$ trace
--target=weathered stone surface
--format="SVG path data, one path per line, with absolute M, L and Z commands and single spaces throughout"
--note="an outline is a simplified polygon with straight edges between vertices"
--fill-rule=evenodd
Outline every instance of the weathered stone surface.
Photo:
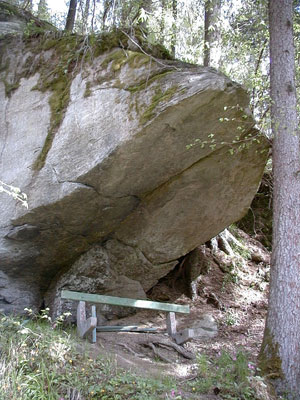
M 215 320 L 212 316 L 208 314 L 204 314 L 201 319 L 200 318 L 197 322 L 196 320 L 191 327 L 189 327 L 193 329 L 194 339 L 203 339 L 201 340 L 209 339 L 215 337 L 218 333 L 218 329 L 217 324 Z
M 215 320 L 211 315 L 207 314 L 203 314 L 202 318 L 194 322 L 192 326 L 178 331 L 174 337 L 177 344 L 181 344 L 187 342 L 188 340 L 195 339 L 203 340 L 203 341 L 214 338 L 218 335 L 218 329 L 217 324 Z
M 56 47 L 36 53 L 17 38 L 0 42 L 1 64 L 10 66 L 0 72 L 0 179 L 21 189 L 28 195 L 29 207 L 28 211 L 5 194 L 0 193 L 0 268 L 4 275 L 0 280 L 0 293 L 5 310 L 21 310 L 25 304 L 38 308 L 44 300 L 53 307 L 56 313 L 74 306 L 61 306 L 56 298 L 62 288 L 135 297 L 142 295 L 174 266 L 179 258 L 211 238 L 244 215 L 257 189 L 265 163 L 264 141 L 250 142 L 248 134 L 257 135 L 248 107 L 248 97 L 243 89 L 215 70 L 171 61 L 156 61 L 143 54 L 117 48 L 94 58 L 90 64 L 83 64 L 73 73 L 70 89 L 70 100 L 55 131 L 51 131 L 53 122 L 53 91 L 37 90 L 42 78 L 38 66 L 56 64 Z M 19 287 L 8 301 L 9 282 L 14 282 Z M 46 138 L 50 131 L 54 134 L 52 142 L 45 151 Z M 44 151 L 45 161 L 37 168 L 36 160 Z
M 136 280 L 131 279 L 121 273 L 115 268 L 114 259 L 110 257 L 110 253 L 102 246 L 96 245 L 89 251 L 80 256 L 70 269 L 59 277 L 53 280 L 52 285 L 45 295 L 46 304 L 51 308 L 54 318 L 67 311 L 72 313 L 70 320 L 75 321 L 77 305 L 74 301 L 63 299 L 60 296 L 61 290 L 70 290 L 88 293 L 103 294 L 112 296 L 125 297 L 140 299 L 146 299 L 146 295 L 140 283 Z M 136 311 L 127 307 L 121 307 L 97 304 L 97 317 L 101 320 L 125 316 Z
M 2 4 L 0 4 L 0 22 L 1 20 L 0 29 L 0 36 L 3 35 L 14 33 L 21 33 L 24 31 L 26 24 L 26 20 L 19 15 L 15 13 L 11 12 L 10 7 L 8 4 L 6 6 Z
M 56 29 L 52 25 L 44 21 L 39 20 L 35 17 L 29 12 L 20 8 L 16 7 L 10 3 L 0 0 L 0 37 L 9 34 L 22 34 L 26 29 L 26 25 L 30 22 L 31 26 L 34 21 L 37 27 L 42 27 L 45 29 Z

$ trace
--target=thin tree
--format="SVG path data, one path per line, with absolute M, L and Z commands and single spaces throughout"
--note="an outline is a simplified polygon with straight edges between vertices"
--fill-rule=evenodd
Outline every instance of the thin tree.
M 77 0 L 70 0 L 70 3 L 66 21 L 65 30 L 68 31 L 72 32 L 72 31 L 74 28 L 76 14 L 77 4 Z
M 215 54 L 217 49 L 220 38 L 219 21 L 220 17 L 221 5 L 221 0 L 205 0 L 205 6 L 204 29 L 204 66 L 211 66 L 212 57 L 214 56 L 215 60 L 215 64 L 218 64 L 219 61 L 217 55 Z M 213 65 L 217 67 L 217 65 Z
M 273 249 L 271 265 L 271 276 L 268 313 L 262 346 L 259 358 L 260 365 L 263 372 L 273 379 L 277 393 L 289 392 L 289 399 L 300 399 L 300 393 L 300 149 L 299 136 L 297 129 L 294 46 L 293 39 L 293 0 L 269 0 L 269 16 L 271 72 L 271 99 L 272 130 L 274 134 L 273 155 L 274 188 L 273 241 Z
M 48 15 L 48 13 L 47 0 L 39 0 L 38 7 L 38 9 L 37 14 L 38 18 L 45 19 Z
M 90 0 L 86 0 L 85 3 L 85 5 L 82 17 L 83 33 L 87 33 L 88 31 L 88 21 L 90 6 Z
M 160 43 L 163 44 L 164 44 L 164 40 L 165 26 L 166 10 L 167 4 L 167 0 L 160 0 L 161 11 L 160 26 Z
M 25 0 L 23 4 L 23 9 L 26 10 L 32 11 L 33 7 L 33 1 L 31 0 Z
M 112 0 L 105 0 L 104 3 L 104 9 L 102 17 L 102 30 L 105 30 L 106 28 L 106 23 L 109 12 L 112 6 L 113 2 Z
M 177 13 L 178 15 L 177 8 L 177 0 L 172 0 L 172 15 L 173 19 L 172 26 L 171 48 L 171 53 L 174 58 L 175 58 L 176 52 L 177 32 Z

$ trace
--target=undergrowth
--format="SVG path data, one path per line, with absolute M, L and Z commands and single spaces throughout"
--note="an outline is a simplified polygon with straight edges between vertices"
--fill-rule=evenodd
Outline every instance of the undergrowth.
M 1 351 L 0 372 L 0 385 L 1 389 L 0 400 L 72 400 L 99 399 L 106 400 L 129 399 L 154 399 L 165 398 L 165 393 L 171 392 L 175 387 L 170 380 L 163 380 L 145 379 L 128 372 L 116 368 L 115 363 L 100 356 L 94 357 L 93 350 L 87 343 L 86 348 L 82 348 L 82 342 L 76 337 L 73 329 L 68 330 L 62 329 L 63 317 L 53 322 L 46 312 L 43 312 L 38 318 L 28 320 L 4 316 L 0 317 L 0 347 Z
M 205 355 L 201 355 L 197 357 L 198 367 L 198 378 L 193 382 L 192 386 L 193 390 L 203 394 L 206 393 L 213 393 L 220 396 L 218 398 L 236 400 L 249 400 L 257 398 L 255 389 L 255 385 L 261 384 L 264 385 L 263 380 L 259 376 L 255 375 L 256 369 L 253 363 L 249 362 L 247 355 L 240 349 L 234 356 L 224 351 L 218 354 L 218 356 L 214 359 L 210 359 Z
M 250 383 L 259 378 L 254 375 L 255 368 L 247 359 L 244 353 L 240 351 L 234 356 L 224 352 L 213 360 L 203 355 L 199 355 L 197 359 L 197 374 L 193 380 L 177 382 L 173 379 L 162 376 L 155 379 L 151 379 L 138 376 L 129 371 L 122 370 L 116 367 L 115 362 L 96 354 L 94 346 L 77 338 L 73 328 L 67 329 L 63 328 L 64 315 L 54 321 L 48 316 L 48 308 L 38 316 L 27 310 L 31 314 L 29 319 L 0 315 L 0 349 L 1 353 L 0 368 L 0 400 L 93 400 L 100 399 L 104 400 L 133 399 L 147 400 L 168 399 L 197 399 L 202 394 L 218 394 L 220 398 L 245 400 L 256 399 L 255 392 Z

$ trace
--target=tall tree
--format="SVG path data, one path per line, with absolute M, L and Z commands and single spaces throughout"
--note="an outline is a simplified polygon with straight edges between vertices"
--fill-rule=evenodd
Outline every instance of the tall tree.
M 217 54 L 217 49 L 220 39 L 220 34 L 219 25 L 221 6 L 221 0 L 205 0 L 205 4 L 204 33 L 204 66 L 210 66 L 213 58 L 214 58 L 214 66 L 218 68 L 219 58 Z
M 289 392 L 289 399 L 300 399 L 300 272 L 300 149 L 299 136 L 297 129 L 294 46 L 293 41 L 293 0 L 269 0 L 269 15 L 271 74 L 271 99 L 272 130 L 274 134 L 273 155 L 274 188 L 273 241 L 273 248 L 268 315 L 259 359 L 262 371 L 274 379 L 274 383 L 278 393 Z
M 172 28 L 171 47 L 171 53 L 174 58 L 176 54 L 176 50 L 177 32 L 177 28 L 178 30 L 177 23 L 177 0 L 172 0 L 172 15 L 173 19 Z
M 38 10 L 37 14 L 38 18 L 45 19 L 48 17 L 49 13 L 48 14 L 47 0 L 39 0 L 38 6 Z
M 90 6 L 90 0 L 86 0 L 85 2 L 85 6 L 83 12 L 82 19 L 83 33 L 87 33 L 88 31 L 88 21 Z
M 66 31 L 72 31 L 74 27 L 76 14 L 77 4 L 77 0 L 70 0 L 70 3 L 67 18 L 65 28 Z
M 25 0 L 23 3 L 23 9 L 27 10 L 32 11 L 33 7 L 33 0 Z

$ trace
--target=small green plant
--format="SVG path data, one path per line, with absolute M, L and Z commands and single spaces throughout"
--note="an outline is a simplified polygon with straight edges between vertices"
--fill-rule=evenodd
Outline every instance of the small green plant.
M 227 310 L 224 317 L 224 322 L 227 326 L 231 326 L 236 325 L 239 321 L 238 316 L 235 312 L 231 310 Z
M 18 318 L 4 315 L 0 317 L 0 347 L 1 351 L 0 370 L 0 400 L 20 399 L 25 400 L 54 400 L 81 399 L 94 400 L 98 399 L 107 400 L 139 399 L 156 400 L 174 392 L 175 396 L 168 398 L 181 399 L 180 394 L 173 380 L 146 379 L 116 368 L 114 362 L 94 354 L 94 349 L 90 352 L 87 344 L 86 349 L 76 336 L 73 329 L 63 330 L 63 323 L 69 313 L 65 314 L 54 320 L 49 316 L 49 309 L 45 309 L 38 315 L 27 309 L 30 319 Z
M 255 394 L 250 382 L 254 375 L 255 371 L 255 367 L 248 359 L 247 355 L 240 349 L 237 353 L 232 355 L 224 351 L 218 354 L 215 359 L 208 358 L 206 355 L 200 355 L 197 357 L 198 371 L 198 377 L 191 385 L 193 391 L 200 393 L 218 393 L 221 398 L 235 400 L 246 400 L 255 399 Z

